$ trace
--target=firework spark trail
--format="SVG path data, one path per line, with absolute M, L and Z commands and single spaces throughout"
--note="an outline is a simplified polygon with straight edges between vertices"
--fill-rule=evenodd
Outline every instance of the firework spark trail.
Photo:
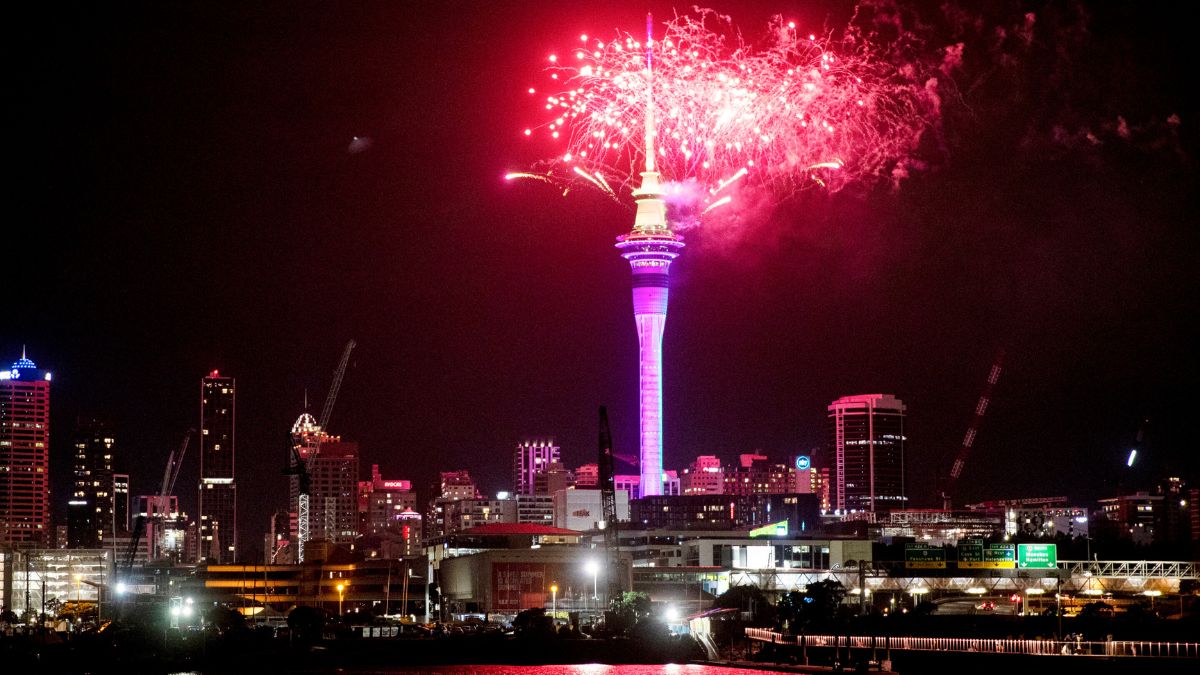
M 670 181 L 694 180 L 712 196 L 740 178 L 783 196 L 813 183 L 834 191 L 856 180 L 887 175 L 891 167 L 914 149 L 922 132 L 936 120 L 935 80 L 926 80 L 914 64 L 897 65 L 885 49 L 872 44 L 851 25 L 838 40 L 798 34 L 795 25 L 776 18 L 770 25 L 770 38 L 762 48 L 745 43 L 727 17 L 699 8 L 694 14 L 678 16 L 665 23 L 663 38 L 643 43 L 627 35 L 607 41 L 580 36 L 580 44 L 567 54 L 551 56 L 550 78 L 568 88 L 544 98 L 550 119 L 535 130 L 566 146 L 557 158 L 539 165 L 544 175 L 566 183 L 579 176 L 596 186 L 595 176 L 602 170 L 621 189 L 632 188 L 644 166 L 653 166 Z M 615 196 L 610 182 L 602 180 L 601 189 Z

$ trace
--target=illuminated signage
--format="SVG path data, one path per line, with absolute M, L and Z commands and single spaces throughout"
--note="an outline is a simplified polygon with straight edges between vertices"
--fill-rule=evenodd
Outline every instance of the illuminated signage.
M 946 552 L 944 548 L 921 544 L 905 544 L 905 568 L 934 569 L 946 569 Z
M 410 487 L 410 482 L 405 480 L 384 480 L 382 483 L 384 488 L 391 488 L 404 490 L 408 490 Z
M 1017 567 L 1021 569 L 1057 569 L 1056 544 L 1017 544 Z
M 749 537 L 753 538 L 760 537 L 786 537 L 789 533 L 789 524 L 788 520 L 778 522 L 774 523 L 750 530 Z
M 1009 544 L 985 543 L 981 540 L 962 540 L 958 546 L 958 569 L 1010 569 L 1016 567 L 1016 560 L 1015 545 Z
M 801 470 L 806 470 L 810 468 L 811 464 L 811 460 L 809 456 L 802 455 L 797 457 L 795 461 L 795 465 L 796 469 Z

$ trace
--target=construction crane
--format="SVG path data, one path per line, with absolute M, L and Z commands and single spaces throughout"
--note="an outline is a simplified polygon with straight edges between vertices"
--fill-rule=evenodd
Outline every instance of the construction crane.
M 329 420 L 352 352 L 356 345 L 355 340 L 351 339 L 346 345 L 340 362 L 334 373 L 330 388 L 320 416 L 317 421 L 321 430 L 328 430 Z
M 297 562 L 304 562 L 306 544 L 310 534 L 310 513 L 311 483 L 305 458 L 301 455 L 292 436 L 288 434 L 285 475 L 296 475 L 298 479 L 297 518 Z M 356 341 L 352 339 L 347 342 L 340 361 L 334 372 L 329 391 L 317 423 L 316 434 L 315 452 L 319 452 L 320 445 L 327 433 L 330 418 L 353 350 L 356 346 Z
M 601 492 L 605 550 L 608 564 L 607 582 L 608 590 L 608 600 L 610 604 L 620 598 L 622 590 L 621 581 L 621 565 L 619 551 L 619 535 L 614 476 L 614 467 L 611 435 L 606 408 L 601 406 L 599 410 L 599 434 L 598 479 Z
M 301 456 L 294 438 L 291 433 L 287 433 L 285 440 L 285 453 L 287 464 L 282 472 L 286 475 L 297 475 L 298 489 L 297 526 L 297 564 L 304 561 L 306 543 L 309 537 L 309 528 L 310 508 L 309 501 L 311 489 L 310 477 L 307 468 L 305 458 Z
M 143 534 L 147 528 L 147 521 L 153 517 L 154 522 L 160 522 L 165 519 L 168 500 L 176 484 L 191 437 L 195 433 L 195 429 L 190 429 L 186 432 L 179 448 L 169 454 L 160 488 L 153 503 L 146 503 L 146 514 L 138 514 L 128 550 L 124 567 L 127 573 L 131 570 Z M 149 560 L 158 560 L 158 533 L 153 521 L 149 525 Z
M 965 434 L 956 458 L 951 468 L 948 479 L 942 492 L 943 510 L 947 511 L 951 510 L 953 490 L 960 476 L 972 449 L 982 420 L 985 415 L 996 384 L 1002 371 L 1005 354 L 1005 348 L 999 347 L 982 392 L 978 400 L 972 419 Z

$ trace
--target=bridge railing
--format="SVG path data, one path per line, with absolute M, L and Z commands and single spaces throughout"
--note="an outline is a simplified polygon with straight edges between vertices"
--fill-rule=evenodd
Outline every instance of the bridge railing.
M 813 647 L 864 649 L 887 649 L 921 651 L 968 652 L 1025 655 L 1085 655 L 1115 657 L 1147 657 L 1200 659 L 1200 642 L 1186 642 L 1108 641 L 1090 642 L 1066 640 L 993 639 L 901 636 L 787 635 L 765 629 L 745 628 L 747 638 L 774 644 Z
M 1196 579 L 1200 573 L 1200 563 L 1189 561 L 1078 561 L 1062 560 L 1057 562 L 1059 568 L 1067 571 L 1073 575 L 1088 575 L 1100 577 L 1129 577 L 1142 578 L 1159 577 L 1185 579 Z

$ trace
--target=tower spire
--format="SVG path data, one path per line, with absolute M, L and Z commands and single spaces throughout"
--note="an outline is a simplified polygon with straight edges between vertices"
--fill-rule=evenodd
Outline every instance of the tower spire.
M 645 122 L 645 172 L 655 172 L 655 147 L 656 121 L 654 112 L 653 83 L 653 21 L 651 13 L 647 13 L 646 22 L 646 99 Z M 645 174 L 643 174 L 643 188 L 645 188 Z
M 667 311 L 669 266 L 684 245 L 682 238 L 670 230 L 663 193 L 655 163 L 656 122 L 653 89 L 653 18 L 647 13 L 645 112 L 645 162 L 641 185 L 632 192 L 636 205 L 635 222 L 631 232 L 617 238 L 616 246 L 631 266 L 633 281 L 633 306 L 639 346 L 640 496 L 661 495 L 663 491 L 662 392 L 662 341 Z

